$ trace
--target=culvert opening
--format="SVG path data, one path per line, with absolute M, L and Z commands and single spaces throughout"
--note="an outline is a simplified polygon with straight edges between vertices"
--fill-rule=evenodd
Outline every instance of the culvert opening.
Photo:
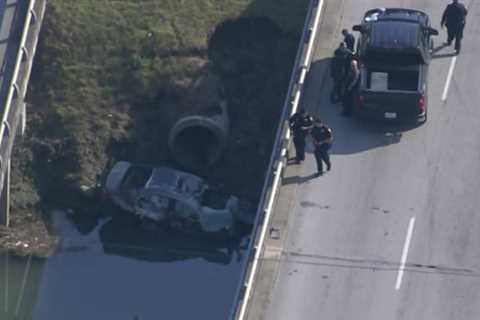
M 212 164 L 219 159 L 223 147 L 222 145 L 221 138 L 210 128 L 196 125 L 198 126 L 190 126 L 179 130 L 174 138 L 172 147 L 174 156 L 177 161 L 189 167 L 197 168 Z

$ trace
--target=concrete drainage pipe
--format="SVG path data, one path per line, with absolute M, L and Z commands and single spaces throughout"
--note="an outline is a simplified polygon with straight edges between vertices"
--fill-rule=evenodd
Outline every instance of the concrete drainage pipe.
M 179 119 L 170 131 L 168 144 L 170 153 L 177 162 L 188 168 L 193 169 L 204 168 L 217 162 L 222 156 L 226 148 L 229 132 L 229 121 L 227 111 L 226 103 L 222 102 L 217 106 L 209 108 L 199 115 L 191 115 Z

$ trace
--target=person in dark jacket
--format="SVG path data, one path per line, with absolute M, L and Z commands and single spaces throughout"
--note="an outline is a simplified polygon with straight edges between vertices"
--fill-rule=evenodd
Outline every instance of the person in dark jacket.
M 338 48 L 334 51 L 334 55 L 331 61 L 330 70 L 330 74 L 334 83 L 334 86 L 332 91 L 330 97 L 331 102 L 334 103 L 338 102 L 342 99 L 344 90 L 344 83 L 349 70 L 350 62 L 353 57 L 353 53 L 347 48 L 345 43 L 341 42 Z
M 357 60 L 352 59 L 350 63 L 350 67 L 345 83 L 345 92 L 342 101 L 343 106 L 343 110 L 342 115 L 347 116 L 351 116 L 353 112 L 354 102 L 355 102 L 355 98 L 360 80 L 360 72 Z
M 329 153 L 333 140 L 332 130 L 325 124 L 318 120 L 317 120 L 314 125 L 311 131 L 311 135 L 314 146 L 314 154 L 317 166 L 317 172 L 315 176 L 321 176 L 323 173 L 323 161 L 327 167 L 327 171 L 331 171 L 331 163 Z
M 445 24 L 447 28 L 448 39 L 447 37 L 447 44 L 450 45 L 455 38 L 455 49 L 457 54 L 460 53 L 461 47 L 461 41 L 463 37 L 463 32 L 465 25 L 466 21 L 466 17 L 468 12 L 464 5 L 458 2 L 458 0 L 453 0 L 453 2 L 447 6 L 443 13 L 441 23 L 442 29 Z
M 293 135 L 293 142 L 295 147 L 296 155 L 296 163 L 299 163 L 305 159 L 305 143 L 306 137 L 312 127 L 314 122 L 313 117 L 308 114 L 304 109 L 300 109 L 300 110 L 292 115 L 289 120 L 289 126 L 292 131 Z
M 347 28 L 342 30 L 342 34 L 344 37 L 344 41 L 346 45 L 347 48 L 352 52 L 356 51 L 355 50 L 354 48 L 355 42 L 355 38 L 353 34 L 348 32 Z

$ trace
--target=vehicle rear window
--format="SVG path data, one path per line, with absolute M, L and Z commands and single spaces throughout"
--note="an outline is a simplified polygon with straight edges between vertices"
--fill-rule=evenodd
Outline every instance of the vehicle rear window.
M 127 171 L 120 185 L 121 189 L 126 189 L 135 188 L 135 189 L 144 187 L 147 182 L 152 174 L 152 168 L 136 166 L 131 166 Z
M 408 91 L 418 91 L 419 75 L 419 70 L 378 70 L 370 69 L 367 73 L 367 89 L 377 91 L 395 90 Z

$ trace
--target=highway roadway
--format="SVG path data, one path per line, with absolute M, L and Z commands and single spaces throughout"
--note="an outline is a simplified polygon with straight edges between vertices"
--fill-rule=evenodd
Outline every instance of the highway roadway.
M 335 141 L 331 151 L 333 171 L 314 179 L 315 165 L 313 156 L 310 152 L 301 166 L 289 165 L 284 175 L 282 188 L 271 227 L 275 229 L 266 245 L 263 262 L 248 312 L 248 319 L 301 320 L 318 319 L 419 320 L 471 320 L 480 318 L 480 80 L 477 58 L 480 52 L 480 1 L 465 1 L 469 9 L 462 52 L 457 58 L 452 55 L 453 47 L 438 48 L 446 39 L 446 31 L 439 26 L 442 11 L 450 1 L 424 0 L 385 1 L 351 0 L 327 0 L 317 36 L 315 51 L 302 102 L 308 110 L 321 118 L 333 128 Z M 401 7 L 419 9 L 429 13 L 434 27 L 439 29 L 440 35 L 435 38 L 435 56 L 431 64 L 429 82 L 429 117 L 426 124 L 418 127 L 376 124 L 340 116 L 340 106 L 329 104 L 328 95 L 332 86 L 328 73 L 328 59 L 339 42 L 341 29 L 359 23 L 365 10 L 375 7 Z

